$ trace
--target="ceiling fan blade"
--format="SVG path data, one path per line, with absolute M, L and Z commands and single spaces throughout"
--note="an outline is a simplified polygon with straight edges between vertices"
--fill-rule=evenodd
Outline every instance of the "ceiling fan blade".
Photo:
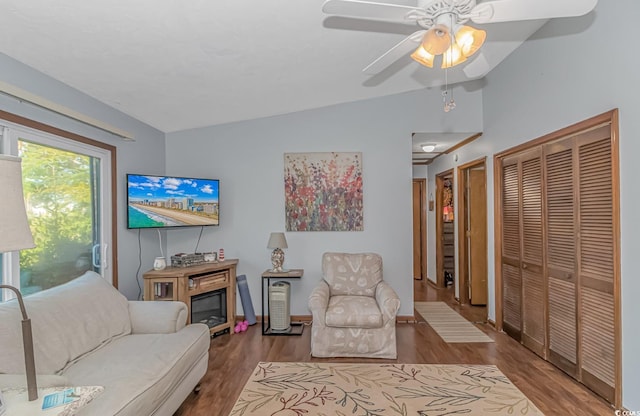
M 416 49 L 422 40 L 425 30 L 420 30 L 410 35 L 389 50 L 362 70 L 368 74 L 377 74 L 399 59 Z
M 423 11 L 415 7 L 365 1 L 357 0 L 327 0 L 323 5 L 322 9 L 324 13 L 328 14 L 361 18 L 413 22 L 420 16 L 424 15 Z
M 594 9 L 598 0 L 537 0 L 533 1 L 529 0 L 497 0 L 480 3 L 475 7 L 470 14 L 471 21 L 479 24 L 511 21 L 532 20 L 579 16 L 583 15 Z
M 474 79 L 481 78 L 489 72 L 491 68 L 485 56 L 482 52 L 482 50 L 480 50 L 475 58 L 463 68 L 463 73 L 470 79 Z

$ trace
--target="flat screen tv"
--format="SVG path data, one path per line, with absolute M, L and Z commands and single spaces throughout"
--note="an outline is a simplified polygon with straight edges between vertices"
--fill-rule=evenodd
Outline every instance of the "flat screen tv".
M 185 227 L 192 226 L 214 226 L 219 225 L 219 180 L 184 177 L 127 174 L 127 228 L 132 229 Z

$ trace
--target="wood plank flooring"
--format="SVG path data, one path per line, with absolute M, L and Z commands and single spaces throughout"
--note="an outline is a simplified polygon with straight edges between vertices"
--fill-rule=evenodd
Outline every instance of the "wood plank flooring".
M 235 335 L 223 335 L 211 340 L 209 369 L 202 381 L 199 394 L 191 394 L 176 413 L 175 416 L 227 416 L 258 361 L 347 362 L 371 362 L 463 364 L 494 364 L 547 416 L 560 415 L 609 415 L 614 413 L 610 405 L 590 391 L 504 334 L 498 333 L 489 325 L 479 323 L 478 327 L 494 339 L 496 343 L 447 344 L 424 322 L 397 324 L 398 360 L 356 359 L 317 359 L 310 356 L 310 328 L 306 326 L 302 336 L 262 336 L 259 324 L 250 327 L 247 332 Z M 480 323 L 486 320 L 486 309 L 481 307 L 460 307 L 453 298 L 451 289 L 437 289 L 420 281 L 414 281 L 414 296 L 416 300 L 440 300 L 446 302 L 469 320 Z

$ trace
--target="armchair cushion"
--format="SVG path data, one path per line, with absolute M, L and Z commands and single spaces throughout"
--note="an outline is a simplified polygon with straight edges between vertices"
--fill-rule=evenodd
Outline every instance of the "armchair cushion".
M 380 328 L 382 325 L 382 314 L 375 299 L 367 296 L 332 296 L 329 301 L 325 316 L 326 325 L 332 327 L 359 328 Z
M 331 296 L 342 295 L 356 295 L 373 297 L 375 293 L 375 288 L 382 279 L 382 259 L 379 255 L 372 253 L 333 253 L 329 252 L 323 254 L 322 264 L 322 268 L 324 279 L 329 285 Z

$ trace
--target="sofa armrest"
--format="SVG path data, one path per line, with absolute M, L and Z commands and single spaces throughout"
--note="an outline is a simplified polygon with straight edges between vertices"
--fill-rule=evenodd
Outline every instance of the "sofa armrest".
M 329 286 L 325 281 L 321 281 L 318 286 L 314 288 L 309 297 L 308 303 L 308 307 L 312 313 L 313 324 L 316 325 L 324 326 L 325 323 L 324 318 L 329 301 L 330 293 Z
M 377 302 L 383 314 L 383 320 L 385 323 L 391 321 L 395 324 L 395 319 L 400 306 L 400 300 L 393 288 L 385 281 L 381 281 L 376 287 L 375 296 Z
M 70 386 L 72 385 L 66 377 L 60 375 L 46 374 L 39 374 L 36 376 L 37 388 L 58 387 Z M 25 374 L 0 374 L 0 389 L 24 387 L 25 389 L 27 386 L 26 378 Z
M 187 307 L 183 302 L 171 301 L 129 301 L 129 311 L 132 330 L 132 334 L 171 333 L 175 333 L 186 326 L 188 312 Z

